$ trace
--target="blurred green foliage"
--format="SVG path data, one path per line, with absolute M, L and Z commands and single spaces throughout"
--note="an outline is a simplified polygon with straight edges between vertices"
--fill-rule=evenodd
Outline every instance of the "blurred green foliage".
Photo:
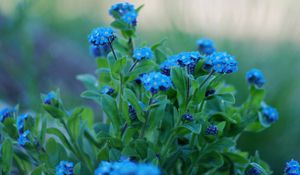
M 90 10 L 91 16 L 84 15 L 80 17 L 66 18 L 57 12 L 58 6 L 56 1 L 43 1 L 33 4 L 33 1 L 22 1 L 9 13 L 0 13 L 0 99 L 12 105 L 18 102 L 23 110 L 32 108 L 38 110 L 39 93 L 60 87 L 63 97 L 73 106 L 83 101 L 79 96 L 84 87 L 75 79 L 76 75 L 93 71 L 95 67 L 94 62 L 88 51 L 87 35 L 92 27 L 104 25 L 100 22 L 93 19 L 98 11 Z M 298 151 L 300 134 L 298 125 L 300 113 L 298 101 L 300 97 L 300 61 L 299 57 L 300 53 L 299 44 L 288 40 L 282 40 L 274 42 L 252 39 L 233 39 L 229 36 L 212 37 L 216 42 L 218 49 L 236 56 L 239 62 L 240 73 L 227 77 L 228 81 L 239 88 L 237 103 L 246 98 L 247 86 L 244 75 L 246 71 L 253 67 L 259 68 L 265 73 L 267 81 L 266 86 L 268 103 L 272 104 L 280 111 L 280 120 L 269 129 L 259 134 L 244 134 L 239 144 L 244 150 L 253 152 L 258 149 L 262 158 L 270 164 L 276 174 L 281 173 L 286 161 L 292 158 L 300 160 L 300 152 Z M 154 31 L 144 31 L 138 30 L 138 34 L 144 40 L 154 43 L 164 38 L 168 38 L 166 43 L 174 53 L 184 50 L 188 51 L 196 49 L 196 39 L 205 36 L 216 36 L 212 34 L 199 31 L 195 34 L 186 33 L 174 27 L 172 29 L 158 32 Z M 94 9 L 105 9 L 99 6 Z M 137 41 L 137 45 L 142 44 Z

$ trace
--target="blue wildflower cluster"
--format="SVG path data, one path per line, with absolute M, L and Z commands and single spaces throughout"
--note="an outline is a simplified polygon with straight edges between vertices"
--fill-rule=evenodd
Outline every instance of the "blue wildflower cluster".
M 19 145 L 24 146 L 25 146 L 26 143 L 30 143 L 30 141 L 28 137 L 30 133 L 30 130 L 26 130 L 25 132 L 21 133 L 20 134 L 18 140 Z
M 249 84 L 252 84 L 258 87 L 262 87 L 265 83 L 265 79 L 263 74 L 260 70 L 256 69 L 253 69 L 249 71 L 246 74 L 246 78 Z
M 216 51 L 216 49 L 214 45 L 214 42 L 212 40 L 205 38 L 201 38 L 203 39 L 200 39 L 197 41 L 198 49 L 199 52 L 204 55 L 210 55 Z
M 106 57 L 111 50 L 109 46 L 107 45 L 101 45 L 97 46 L 95 45 L 91 45 L 90 48 L 90 52 L 92 56 L 97 57 Z
M 215 52 L 209 56 L 208 57 L 205 62 L 204 65 L 204 69 L 222 74 L 227 74 L 237 72 L 238 68 L 238 66 L 237 62 L 234 57 L 225 52 Z
M 254 167 L 250 168 L 246 173 L 246 175 L 261 175 L 262 174 L 261 171 Z
M 52 105 L 57 102 L 57 98 L 54 92 L 50 92 L 44 97 L 43 102 L 43 103 L 48 105 Z
M 102 87 L 101 92 L 103 94 L 105 94 L 110 95 L 114 93 L 114 89 L 107 85 L 104 85 L 106 86 Z
M 285 175 L 300 175 L 300 167 L 299 162 L 293 159 L 285 164 L 287 165 L 286 166 L 284 171 Z
M 172 85 L 171 78 L 159 72 L 150 72 L 152 73 L 145 74 L 141 77 L 141 81 L 143 84 L 146 90 L 147 90 L 154 94 L 158 92 L 158 90 L 165 90 L 169 89 Z
M 179 65 L 177 61 L 178 59 L 177 55 L 172 55 L 174 56 L 171 56 L 160 65 L 161 71 L 162 73 L 169 76 L 170 75 L 170 71 L 172 68 L 179 67 Z
M 74 166 L 73 162 L 65 161 L 60 161 L 59 165 L 56 168 L 56 175 L 72 175 L 74 174 L 73 170 Z
M 95 46 L 106 45 L 107 45 L 111 44 L 116 37 L 115 33 L 113 29 L 109 27 L 101 27 L 93 29 L 91 33 L 88 38 L 89 43 Z
M 152 48 L 146 47 L 142 47 L 144 48 L 139 48 L 135 49 L 133 54 L 133 58 L 139 61 L 143 59 L 148 59 L 148 60 L 152 58 L 153 57 L 153 53 L 151 49 Z
M 125 22 L 130 25 L 135 26 L 136 26 L 137 22 L 137 15 L 138 15 L 134 7 L 135 6 L 131 4 L 126 2 L 122 2 L 124 3 L 118 3 L 113 5 L 109 11 L 110 15 L 112 15 L 114 18 L 123 20 Z
M 14 112 L 14 111 L 13 107 L 12 109 L 8 108 L 5 108 L 1 110 L 0 113 L 0 122 L 4 122 L 5 119 L 9 117 L 12 117 Z
M 150 164 L 145 164 L 143 163 L 137 164 L 130 161 L 125 160 L 125 161 L 116 162 L 112 162 L 102 161 L 99 165 L 97 169 L 95 170 L 94 175 L 160 175 L 161 173 L 158 167 L 154 166 Z
M 181 118 L 185 121 L 189 121 L 190 122 L 194 120 L 194 117 L 190 114 L 187 113 L 183 115 L 182 116 Z
M 25 122 L 28 118 L 29 115 L 26 113 L 27 114 L 20 115 L 17 119 L 17 128 L 19 133 L 23 133 L 24 128 L 25 126 Z
M 262 108 L 262 112 L 263 116 L 269 124 L 270 124 L 278 120 L 279 116 L 278 111 L 274 108 L 269 106 L 265 106 Z
M 213 135 L 214 136 L 218 134 L 218 129 L 216 125 L 212 124 L 206 128 L 205 133 L 207 135 Z

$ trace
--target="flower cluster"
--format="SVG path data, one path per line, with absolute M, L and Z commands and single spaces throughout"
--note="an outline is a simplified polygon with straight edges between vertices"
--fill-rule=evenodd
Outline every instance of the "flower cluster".
M 74 174 L 73 170 L 74 166 L 73 162 L 65 161 L 60 161 L 59 165 L 56 168 L 56 175 L 72 175 Z
M 125 161 L 116 162 L 112 162 L 102 161 L 99 165 L 97 169 L 95 170 L 94 175 L 159 175 L 161 174 L 159 168 L 150 164 L 142 164 L 144 163 L 137 164 L 130 161 L 125 160 Z
M 154 94 L 158 92 L 158 90 L 165 90 L 169 89 L 172 85 L 171 78 L 159 72 L 150 72 L 152 73 L 145 74 L 141 77 L 141 81 L 143 84 L 146 90 L 147 90 Z
M 212 124 L 206 128 L 205 134 L 208 135 L 213 135 L 214 136 L 218 134 L 218 129 L 216 125 Z
M 204 65 L 204 69 L 222 74 L 227 74 L 237 72 L 238 69 L 237 62 L 234 57 L 225 52 L 215 52 L 209 56 L 208 57 L 205 62 Z
M 201 38 L 203 39 L 200 39 L 197 41 L 198 49 L 199 52 L 204 55 L 210 55 L 215 52 L 216 48 L 215 49 L 214 42 L 212 40 L 205 38 Z
M 178 59 L 177 55 L 172 55 L 174 56 L 171 56 L 160 65 L 161 71 L 162 73 L 169 76 L 170 75 L 170 71 L 172 68 L 179 67 L 179 65 L 177 61 Z
M 261 175 L 262 174 L 261 171 L 254 167 L 250 168 L 246 173 L 246 175 Z
M 292 160 L 286 163 L 286 166 L 284 171 L 285 175 L 300 175 L 300 166 L 298 162 L 296 160 L 292 159 Z
M 187 113 L 183 115 L 182 116 L 181 118 L 186 121 L 189 121 L 190 122 L 194 120 L 193 116 L 190 114 Z
M 106 45 L 107 45 L 111 44 L 116 37 L 114 30 L 109 27 L 101 27 L 93 29 L 91 33 L 88 38 L 89 43 L 95 46 Z
M 6 108 L 5 108 L 1 110 L 0 113 L 0 122 L 4 122 L 5 119 L 9 117 L 12 117 L 14 112 L 14 109 Z
M 246 78 L 249 84 L 252 84 L 258 87 L 262 87 L 265 83 L 265 79 L 263 74 L 260 70 L 256 69 L 253 69 L 249 71 L 246 74 Z
M 30 134 L 30 130 L 26 130 L 25 132 L 21 133 L 20 134 L 18 140 L 19 145 L 24 146 L 25 146 L 25 144 L 30 142 L 29 138 L 28 140 L 28 135 Z
M 114 18 L 119 19 L 119 18 L 128 24 L 134 26 L 136 26 L 137 20 L 137 13 L 133 5 L 129 3 L 125 2 L 121 3 L 118 3 L 113 5 L 109 11 L 110 15 L 112 15 Z
M 262 113 L 264 118 L 265 118 L 267 122 L 271 124 L 272 123 L 278 120 L 279 116 L 278 112 L 275 108 L 268 106 L 264 106 L 262 109 Z
M 148 60 L 152 58 L 153 57 L 153 53 L 151 49 L 152 48 L 146 47 L 142 47 L 144 48 L 139 48 L 135 49 L 133 54 L 133 58 L 139 61 L 143 59 L 148 59 Z
M 24 127 L 25 126 L 25 122 L 28 118 L 29 115 L 27 114 L 22 114 L 24 115 L 20 115 L 17 119 L 17 128 L 19 133 L 23 133 Z
M 43 103 L 49 105 L 54 105 L 52 104 L 57 102 L 56 101 L 57 98 L 54 92 L 49 92 L 45 97 L 44 96 Z
M 91 45 L 90 48 L 90 52 L 92 56 L 97 57 L 106 57 L 107 55 L 111 50 L 109 46 L 107 45 L 101 45 L 97 46 L 95 45 Z
M 101 93 L 104 94 L 110 95 L 114 93 L 114 89 L 107 85 L 106 85 L 101 89 Z

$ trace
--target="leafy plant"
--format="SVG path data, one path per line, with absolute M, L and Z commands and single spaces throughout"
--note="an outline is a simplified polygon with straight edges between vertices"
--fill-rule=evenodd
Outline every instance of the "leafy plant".
M 174 55 L 168 53 L 163 40 L 153 44 L 146 44 L 136 47 L 134 41 L 138 14 L 143 6 L 136 8 L 128 3 L 120 3 L 112 6 L 109 12 L 115 19 L 110 25 L 120 31 L 118 35 L 111 27 L 102 27 L 94 29 L 89 36 L 92 53 L 96 56 L 97 66 L 96 75 L 85 74 L 77 77 L 88 89 L 80 95 L 84 98 L 93 100 L 100 105 L 103 115 L 100 122 L 95 122 L 93 110 L 87 107 L 79 107 L 70 110 L 65 108 L 58 91 L 42 95 L 43 107 L 47 113 L 18 115 L 18 107 L 10 109 L 6 108 L 1 111 L 1 152 L 0 167 L 3 174 L 17 173 L 38 175 L 43 174 L 96 174 L 143 175 L 176 174 L 271 174 L 272 172 L 267 164 L 261 160 L 258 153 L 252 155 L 237 148 L 236 141 L 243 132 L 259 132 L 270 126 L 274 122 L 278 120 L 278 111 L 264 103 L 265 92 L 262 88 L 265 82 L 262 72 L 256 69 L 249 71 L 246 76 L 249 86 L 249 97 L 242 105 L 235 105 L 235 97 L 236 91 L 234 87 L 224 82 L 223 77 L 239 71 L 236 59 L 228 53 L 216 51 L 214 44 L 210 39 L 202 39 L 197 42 L 198 51 L 184 52 Z M 285 170 L 286 174 L 297 172 L 299 175 L 299 164 L 295 161 L 290 161 Z

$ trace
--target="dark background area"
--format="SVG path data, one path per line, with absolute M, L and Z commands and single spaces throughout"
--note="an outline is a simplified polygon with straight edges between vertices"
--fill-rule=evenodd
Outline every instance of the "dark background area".
M 269 163 L 276 174 L 281 174 L 286 161 L 292 158 L 300 160 L 300 130 L 298 126 L 300 113 L 299 103 L 300 95 L 300 20 L 300 3 L 296 0 L 280 1 L 276 0 L 256 1 L 244 1 L 230 0 L 225 3 L 220 1 L 194 0 L 187 1 L 177 0 L 146 0 L 140 1 L 136 0 L 131 2 L 137 5 L 146 4 L 138 19 L 138 34 L 137 45 L 145 42 L 152 44 L 164 38 L 168 38 L 165 45 L 175 52 L 196 50 L 195 41 L 201 37 L 209 37 L 215 40 L 218 50 L 228 52 L 236 56 L 239 62 L 239 72 L 227 77 L 228 82 L 234 84 L 238 90 L 236 102 L 240 103 L 247 97 L 248 89 L 245 79 L 245 72 L 253 67 L 261 69 L 265 74 L 267 81 L 265 88 L 267 89 L 267 102 L 277 108 L 280 114 L 280 120 L 270 128 L 260 133 L 244 133 L 239 142 L 240 149 L 253 153 L 257 149 L 260 153 L 262 158 Z M 89 46 L 87 40 L 87 36 L 91 29 L 98 26 L 107 25 L 113 20 L 107 13 L 108 8 L 118 1 L 90 0 L 62 0 L 40 1 L 26 0 L 22 1 L 14 0 L 1 0 L 0 6 L 0 105 L 11 105 L 20 104 L 22 110 L 40 110 L 40 94 L 59 88 L 66 105 L 70 107 L 84 104 L 93 105 L 92 103 L 80 98 L 80 94 L 84 89 L 81 83 L 76 80 L 76 75 L 84 73 L 93 73 L 96 66 L 95 61 L 89 53 Z

